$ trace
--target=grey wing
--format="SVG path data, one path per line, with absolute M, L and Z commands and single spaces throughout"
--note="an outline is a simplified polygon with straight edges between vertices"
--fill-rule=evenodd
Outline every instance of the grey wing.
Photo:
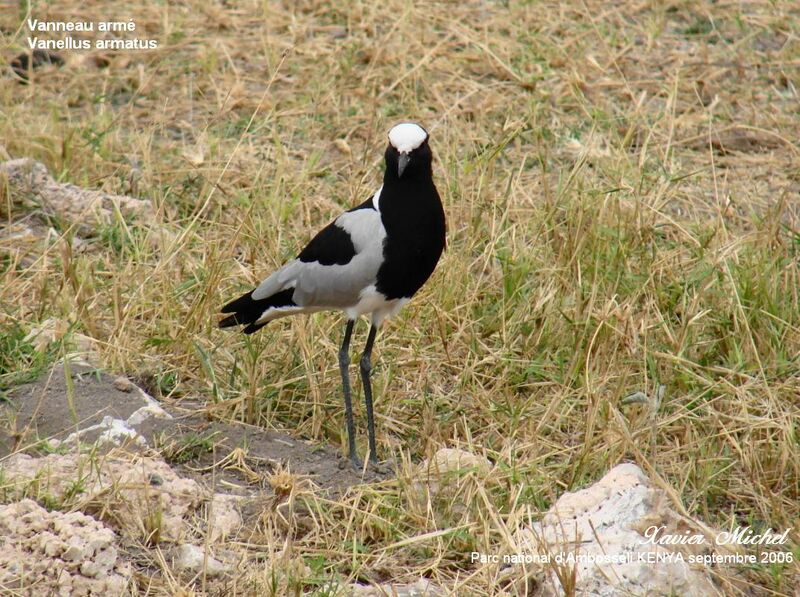
M 288 263 L 268 277 L 253 291 L 252 298 L 257 301 L 289 288 L 294 288 L 293 302 L 303 310 L 311 311 L 329 308 L 345 308 L 353 306 L 359 302 L 362 291 L 375 283 L 377 274 L 383 260 L 383 245 L 386 234 L 379 212 L 373 208 L 363 208 L 347 212 L 338 217 L 332 224 L 346 233 L 353 247 L 352 256 L 346 263 L 326 263 L 323 255 L 318 255 L 315 261 L 302 260 L 304 254 Z

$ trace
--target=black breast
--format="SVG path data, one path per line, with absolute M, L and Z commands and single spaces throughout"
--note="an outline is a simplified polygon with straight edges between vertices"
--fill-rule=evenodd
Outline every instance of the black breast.
M 379 208 L 387 236 L 384 242 L 384 261 L 377 274 L 376 289 L 389 299 L 408 298 L 415 294 L 432 274 L 445 246 L 445 217 L 439 196 L 432 181 L 409 181 L 409 183 L 395 188 L 384 186 L 379 202 Z

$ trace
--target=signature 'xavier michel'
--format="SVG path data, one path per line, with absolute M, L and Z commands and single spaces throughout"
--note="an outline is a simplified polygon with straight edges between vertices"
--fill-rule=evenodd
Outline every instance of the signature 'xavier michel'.
M 386 167 L 383 184 L 368 200 L 344 213 L 317 234 L 297 257 L 270 275 L 256 289 L 223 306 L 222 313 L 232 313 L 220 322 L 220 327 L 243 325 L 245 334 L 253 333 L 272 320 L 289 315 L 333 309 L 345 311 L 347 322 L 339 357 L 343 388 L 350 458 L 358 466 L 348 369 L 350 341 L 356 317 L 371 314 L 371 325 L 360 365 L 366 408 L 370 460 L 377 461 L 371 386 L 369 378 L 371 367 L 371 353 L 377 330 L 385 319 L 393 316 L 418 291 L 431 275 L 445 246 L 445 215 L 432 176 L 432 155 L 428 142 L 428 134 L 419 124 L 401 123 L 391 129 L 385 156 Z

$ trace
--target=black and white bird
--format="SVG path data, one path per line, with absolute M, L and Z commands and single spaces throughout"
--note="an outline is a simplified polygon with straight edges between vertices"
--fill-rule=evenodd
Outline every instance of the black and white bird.
M 362 315 L 371 315 L 371 325 L 360 363 L 366 409 L 370 460 L 377 463 L 372 394 L 370 380 L 372 348 L 378 329 L 383 321 L 395 315 L 430 277 L 445 247 L 445 214 L 432 177 L 432 155 L 426 130 L 417 124 L 408 122 L 396 125 L 389 132 L 389 143 L 385 153 L 385 171 L 383 185 L 365 202 L 343 213 L 314 237 L 297 257 L 267 277 L 258 287 L 224 306 L 222 312 L 231 314 L 220 321 L 220 327 L 242 325 L 244 333 L 251 334 L 273 320 L 290 315 L 327 310 L 341 310 L 346 314 L 347 321 L 339 356 L 339 364 L 342 381 L 350 458 L 356 466 L 361 466 L 356 449 L 349 374 L 349 347 L 355 320 Z

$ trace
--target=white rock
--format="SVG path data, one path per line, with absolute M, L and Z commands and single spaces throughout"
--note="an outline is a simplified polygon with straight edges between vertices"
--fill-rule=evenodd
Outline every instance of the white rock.
M 209 539 L 213 542 L 224 540 L 231 535 L 238 531 L 243 522 L 238 506 L 240 498 L 234 495 L 215 493 L 207 507 L 208 509 L 207 526 L 211 535 Z
M 212 577 L 221 575 L 231 571 L 231 568 L 205 552 L 201 547 L 189 543 L 176 546 L 172 552 L 172 558 L 173 566 L 177 571 L 182 572 L 189 573 L 193 575 L 201 572 L 204 568 L 207 575 Z
M 80 566 L 80 571 L 83 576 L 94 578 L 99 576 L 102 571 L 101 567 L 97 563 L 90 561 L 84 561 Z
M 492 463 L 485 458 L 457 448 L 442 448 L 436 452 L 432 458 L 424 461 L 419 468 L 421 474 L 429 476 L 432 475 L 444 475 L 449 473 L 474 471 L 480 474 L 486 474 L 492 469 Z
M 619 464 L 592 486 L 576 492 L 564 494 L 539 522 L 516 533 L 515 540 L 519 553 L 550 557 L 553 563 L 558 556 L 578 559 L 561 565 L 566 570 L 575 569 L 575 594 L 608 597 L 626 594 L 655 596 L 712 597 L 720 594 L 711 581 L 708 568 L 688 565 L 687 556 L 708 552 L 711 544 L 661 547 L 649 543 L 643 534 L 649 526 L 664 526 L 680 536 L 689 524 L 669 508 L 666 497 L 662 491 L 653 487 L 646 475 L 635 464 Z M 541 596 L 563 595 L 564 591 L 556 574 L 557 564 L 535 564 L 527 570 L 545 574 Z M 520 566 L 503 571 L 502 577 L 524 580 L 525 570 Z M 681 552 L 683 559 L 664 560 L 654 563 L 639 558 L 661 557 L 670 552 Z M 622 561 L 603 561 L 604 557 L 620 554 Z M 698 523 L 692 527 L 693 533 L 702 534 L 702 525 Z
M 49 318 L 32 328 L 23 340 L 33 344 L 41 353 L 51 344 L 60 340 L 64 341 L 72 362 L 79 358 L 83 358 L 92 363 L 98 363 L 99 361 L 94 340 L 86 335 L 75 332 L 70 333 L 70 322 L 55 318 Z
M 412 584 L 399 584 L 389 583 L 373 586 L 355 584 L 350 586 L 346 594 L 355 597 L 383 597 L 387 596 L 398 597 L 436 597 L 445 595 L 444 591 L 426 579 L 420 579 Z
M 141 388 L 138 386 L 134 386 L 134 391 L 142 400 L 150 410 L 149 411 L 152 415 L 161 418 L 171 419 L 172 417 L 163 409 L 158 401 L 147 393 Z M 132 417 L 137 413 L 133 413 Z
M 145 224 L 154 221 L 155 211 L 150 201 L 88 189 L 84 189 L 69 183 L 60 183 L 53 179 L 44 165 L 28 157 L 0 162 L 0 174 L 11 192 L 9 196 L 21 199 L 22 203 L 32 206 L 43 208 L 47 211 L 58 215 L 76 226 L 79 231 L 84 232 L 91 229 L 90 224 L 93 218 L 98 224 L 114 222 L 114 213 L 117 209 L 125 216 L 138 219 Z
M 66 561 L 75 562 L 83 559 L 87 556 L 84 551 L 80 546 L 76 545 L 71 545 L 62 553 L 61 558 Z
M 56 440 L 50 440 L 55 445 L 79 443 L 84 436 L 93 432 L 100 432 L 95 442 L 99 445 L 109 445 L 119 446 L 126 442 L 130 442 L 143 447 L 147 446 L 146 440 L 134 429 L 129 426 L 127 422 L 107 415 L 103 419 L 100 423 L 88 426 L 76 432 L 72 433 L 60 442 Z
M 463 491 L 466 483 L 484 482 L 488 480 L 492 465 L 488 459 L 460 449 L 452 448 L 442 448 L 435 453 L 433 457 L 424 461 L 419 466 L 414 485 L 416 506 L 423 510 L 427 510 L 429 500 L 447 501 L 451 510 L 458 515 L 466 510 L 469 506 L 462 497 L 468 493 Z
M 11 594 L 60 595 L 118 595 L 124 593 L 131 575 L 130 566 L 118 561 L 115 533 L 96 520 L 78 512 L 66 514 L 46 510 L 30 499 L 0 506 L 0 586 Z M 102 557 L 94 557 L 88 543 L 103 545 Z M 36 523 L 41 532 L 30 533 L 25 521 Z M 35 593 L 27 592 L 35 586 Z
M 125 420 L 115 418 L 109 415 L 103 417 L 101 422 L 87 426 L 72 433 L 62 440 L 51 439 L 50 443 L 54 446 L 75 444 L 86 440 L 86 436 L 90 436 L 96 444 L 101 446 L 105 445 L 118 446 L 129 443 L 142 447 L 147 447 L 147 443 L 144 437 L 137 432 L 136 427 L 148 419 L 153 418 L 171 419 L 173 417 L 161 407 L 158 402 L 137 386 L 128 381 L 131 385 L 130 390 L 145 404 L 136 410 Z
M 51 557 L 57 557 L 66 550 L 66 545 L 57 537 L 50 533 L 42 533 L 39 538 L 39 545 L 46 556 Z
M 136 410 L 128 417 L 126 424 L 131 427 L 136 427 L 146 420 L 152 418 L 156 418 L 171 419 L 172 417 L 164 409 L 157 405 L 147 405 Z M 146 396 L 148 395 L 141 392 Z
M 74 487 L 77 471 L 83 471 L 81 479 L 87 501 L 96 496 L 106 501 L 111 493 L 124 535 L 141 540 L 151 531 L 145 523 L 155 511 L 159 513 L 159 540 L 178 542 L 187 531 L 187 517 L 202 504 L 204 496 L 201 487 L 193 480 L 180 477 L 161 459 L 137 456 L 111 455 L 104 457 L 91 465 L 79 455 L 71 453 L 62 455 L 54 453 L 37 459 L 24 454 L 14 454 L 2 463 L 6 490 L 10 498 L 24 495 L 29 484 L 34 481 L 47 486 L 50 493 L 59 499 Z M 155 486 L 150 480 L 157 477 L 161 482 Z M 83 516 L 77 512 L 66 516 Z

